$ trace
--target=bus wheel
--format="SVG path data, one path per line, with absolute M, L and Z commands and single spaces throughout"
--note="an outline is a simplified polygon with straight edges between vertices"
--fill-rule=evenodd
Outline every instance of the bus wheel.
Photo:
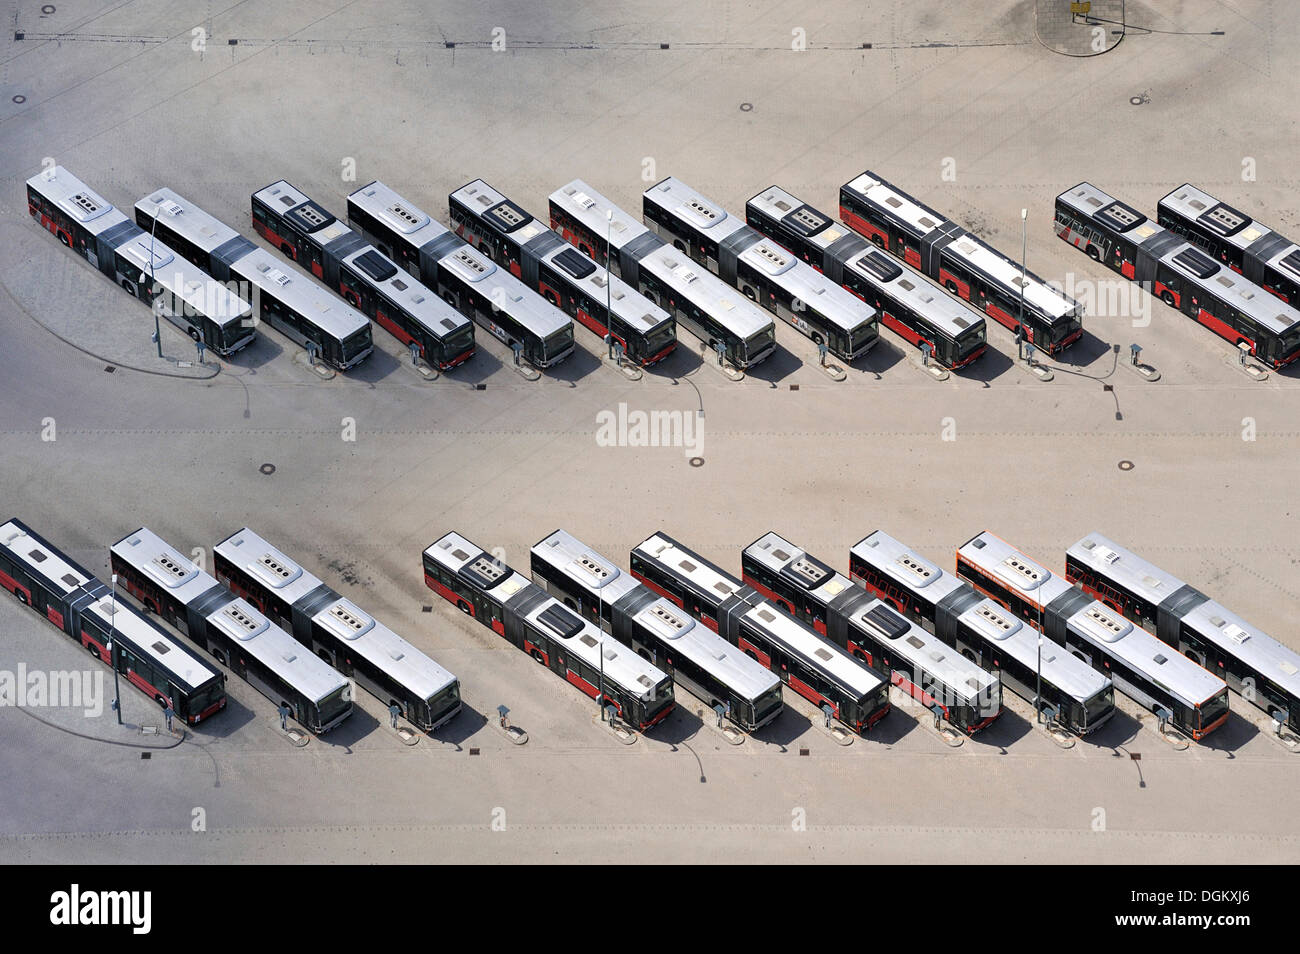
M 126 292 L 134 297 L 139 297 L 137 288 L 129 279 L 121 279 L 121 285 Z
M 1089 245 L 1086 251 L 1087 255 L 1095 262 L 1100 262 L 1100 253 L 1095 245 Z
M 1162 301 L 1170 307 L 1177 307 L 1172 293 L 1168 291 L 1163 291 L 1160 296 Z
M 155 696 L 155 701 L 164 709 L 168 708 L 168 702 L 166 698 L 160 694 Z
M 537 649 L 533 649 L 530 654 L 538 664 L 545 666 L 546 662 L 541 652 Z
M 282 254 L 291 259 L 295 258 L 292 246 L 286 243 L 281 246 Z
M 224 654 L 221 650 L 213 649 L 212 654 L 222 665 L 226 665 L 226 659 Z
M 1197 665 L 1204 666 L 1204 662 L 1196 652 L 1192 650 L 1188 650 L 1183 654 L 1188 658 L 1197 664 Z
M 884 240 L 878 235 L 873 235 L 870 240 L 878 247 L 882 249 L 885 247 Z
M 21 604 L 26 605 L 30 604 L 27 596 L 23 591 L 15 589 L 14 594 L 16 598 Z
M 198 330 L 194 328 L 190 328 L 188 331 L 189 336 L 197 343 L 200 339 L 200 334 Z
M 961 653 L 964 657 L 973 663 L 977 663 L 978 664 L 975 656 L 970 650 L 966 650 Z
M 945 283 L 945 288 L 953 294 L 958 296 L 959 291 L 955 282 L 951 280 L 947 280 Z
M 684 253 L 687 251 L 684 243 L 679 240 L 674 240 L 673 245 L 676 249 Z
M 554 307 L 558 307 L 559 303 L 557 297 L 551 291 L 547 290 L 544 294 L 544 296 L 548 302 Z
M 467 615 L 472 615 L 471 607 L 464 601 L 462 600 L 457 602 L 457 608 L 463 613 Z
M 865 653 L 859 649 L 855 649 L 853 653 L 854 657 L 864 662 L 868 661 Z
M 87 648 L 89 652 L 94 658 L 103 660 L 98 647 L 92 644 L 87 644 Z
M 71 243 L 69 239 L 66 234 L 60 231 L 56 234 L 58 234 L 59 241 L 71 249 Z

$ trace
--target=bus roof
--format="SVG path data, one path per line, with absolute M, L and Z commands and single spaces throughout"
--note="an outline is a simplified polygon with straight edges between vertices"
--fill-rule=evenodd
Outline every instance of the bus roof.
M 612 605 L 628 593 L 642 585 L 630 575 L 564 530 L 558 529 L 531 547 L 531 553 L 571 578 L 592 595 L 597 595 L 607 604 Z
M 509 234 L 513 240 L 522 245 L 538 235 L 548 232 L 549 228 L 481 179 L 476 179 L 453 192 L 451 198 L 468 209 L 471 213 L 488 223 L 496 231 Z
M 623 644 L 594 625 L 583 620 L 557 600 L 548 597 L 524 616 L 532 625 L 546 633 L 594 669 L 603 669 L 603 678 L 613 681 L 643 700 L 652 698 L 656 686 L 669 678 L 664 672 Z
M 1160 260 L 1185 277 L 1248 316 L 1272 333 L 1280 335 L 1300 324 L 1300 312 L 1234 271 L 1210 258 L 1190 243 L 1186 242 L 1168 251 Z
M 1244 249 L 1273 230 L 1256 222 L 1248 215 L 1231 207 L 1189 183 L 1185 183 L 1160 199 L 1159 206 L 1173 210 L 1182 218 L 1196 222 L 1237 247 Z
M 276 595 L 277 599 L 292 607 L 305 596 L 322 586 L 322 581 L 246 526 L 217 544 L 214 551 L 248 574 Z
M 50 544 L 34 534 L 19 521 L 11 518 L 0 527 L 0 547 L 6 548 L 21 562 L 27 570 L 44 579 L 66 596 L 81 587 L 97 580 L 88 571 L 67 559 Z
M 452 307 L 434 292 L 397 265 L 371 245 L 365 245 L 344 257 L 343 263 L 366 278 L 373 287 L 379 290 L 418 321 L 439 336 L 456 331 L 470 323 L 468 318 Z
M 420 248 L 445 235 L 449 229 L 431 217 L 383 183 L 377 180 L 356 190 L 348 196 L 348 202 L 389 227 L 413 248 Z
M 196 689 L 218 676 L 218 672 L 211 668 L 188 648 L 168 636 L 162 628 L 141 614 L 120 598 L 115 598 L 110 594 L 101 594 L 97 600 L 82 611 L 97 616 L 105 625 L 143 649 L 150 651 L 155 658 L 191 690 Z
M 679 296 L 688 300 L 742 338 L 748 338 L 765 330 L 775 328 L 772 316 L 738 291 L 675 248 L 663 244 L 649 252 L 640 260 L 641 267 L 646 269 Z
M 1090 183 L 1085 181 L 1058 195 L 1057 200 L 1089 220 L 1096 220 L 1104 227 L 1112 231 L 1124 234 L 1131 232 L 1140 245 L 1153 235 L 1166 231 L 1163 227 L 1135 209 L 1117 200 Z
M 26 184 L 67 214 L 93 235 L 99 235 L 122 222 L 127 221 L 127 217 L 62 166 L 55 166 L 28 179 Z
M 845 263 L 845 268 L 865 277 L 868 281 L 881 287 L 905 306 L 922 315 L 933 325 L 954 339 L 973 326 L 985 326 L 984 318 L 980 314 L 946 293 L 925 276 L 904 267 L 875 247 L 868 247 Z
M 851 548 L 851 554 L 870 564 L 901 584 L 910 592 L 924 595 L 926 600 L 936 604 L 950 593 L 967 585 L 884 532 L 877 529 Z
M 215 279 L 187 260 L 175 255 L 164 243 L 142 232 L 118 247 L 116 251 L 197 312 L 213 320 L 222 326 L 248 319 L 252 312 L 251 305 L 232 291 L 228 285 Z
M 549 201 L 559 206 L 598 237 L 608 236 L 608 241 L 614 250 L 620 250 L 630 241 L 649 231 L 645 224 L 612 202 L 581 179 L 576 179 L 553 192 L 549 197 Z M 607 213 L 613 211 L 612 223 L 607 217 Z
M 681 218 L 696 228 L 707 233 L 712 241 L 721 241 L 738 230 L 748 228 L 742 219 L 730 215 L 720 206 L 674 177 L 669 176 L 645 191 L 643 197 L 675 216 Z
M 644 629 L 655 633 L 673 647 L 676 654 L 689 660 L 750 701 L 780 685 L 781 680 L 771 671 L 693 618 L 666 598 L 662 597 L 644 607 L 633 616 L 633 620 Z
M 657 533 L 652 535 L 633 549 L 641 555 L 658 563 L 674 575 L 689 582 L 700 591 L 720 603 L 747 588 L 740 581 L 692 552 L 678 546 L 675 541 L 663 534 Z
M 169 188 L 163 186 L 135 203 L 135 208 L 151 219 L 156 218 L 177 234 L 183 237 L 205 252 L 210 253 L 231 240 L 242 237 L 238 232 Z
M 905 619 L 897 610 L 878 598 L 856 608 L 848 619 L 851 629 L 866 633 L 925 670 L 944 684 L 959 692 L 966 693 L 966 699 L 975 699 L 983 692 L 999 684 L 999 677 L 967 659 L 959 652 L 922 628 Z
M 1137 672 L 1151 679 L 1188 705 L 1198 705 L 1223 692 L 1227 688 L 1224 682 L 1161 640 L 1135 625 L 1099 601 L 1094 600 L 1074 613 L 1065 623 L 1069 628 Z
M 768 238 L 762 238 L 744 250 L 738 257 L 760 272 L 769 276 L 800 302 L 814 309 L 840 328 L 848 332 L 872 322 L 876 310 Z
M 787 223 L 802 234 L 807 241 L 824 250 L 846 235 L 856 234 L 840 223 L 777 186 L 773 185 L 754 196 L 747 202 L 772 219 Z
M 865 697 L 885 681 L 832 642 L 821 637 L 812 629 L 765 601 L 751 607 L 742 617 L 776 642 L 788 648 L 840 685 L 853 691 L 858 698 Z
M 234 641 L 240 650 L 254 657 L 273 673 L 316 704 L 349 682 L 347 679 L 291 636 L 272 623 L 246 599 L 236 598 L 208 616 L 208 621 Z
M 882 212 L 905 223 L 915 232 L 921 235 L 927 234 L 947 221 L 944 216 L 917 201 L 870 171 L 866 171 L 848 182 L 842 188 L 870 204 L 880 208 Z
M 1005 541 L 985 530 L 962 545 L 957 552 L 962 557 L 1038 605 L 1045 607 L 1062 593 L 1071 589 L 1071 585 L 1049 570 L 1033 561 Z
M 279 180 L 255 192 L 253 197 L 291 221 L 304 232 L 313 236 L 323 247 L 344 236 L 352 233 L 352 229 L 285 180 Z
M 315 614 L 313 622 L 342 640 L 351 652 L 364 659 L 421 698 L 428 700 L 456 681 L 456 677 L 392 630 L 375 619 L 346 598 L 341 597 Z
M 1210 600 L 1197 605 L 1183 617 L 1183 622 L 1206 640 L 1224 647 L 1265 676 L 1292 693 L 1300 694 L 1300 655 L 1261 631 L 1215 601 Z M 1098 533 L 1092 533 L 1067 549 L 1069 557 L 1097 570 L 1151 605 L 1156 606 L 1187 585 L 1184 581 Z
M 797 577 L 802 586 L 825 605 L 841 593 L 853 588 L 854 584 L 846 577 L 812 558 L 805 551 L 774 532 L 769 531 L 745 548 L 745 554 L 756 560 L 773 573 Z
M 300 272 L 286 272 L 281 267 L 283 260 L 258 247 L 241 257 L 231 267 L 237 274 L 296 311 L 303 313 L 326 332 L 342 340 L 367 327 L 370 323 L 365 316 L 340 299 L 326 293 L 325 289 Z
M 569 244 L 563 243 L 542 255 L 541 259 L 586 293 L 594 302 L 601 303 L 607 299 L 615 315 L 621 318 L 637 331 L 644 333 L 668 322 L 671 316 L 650 302 L 636 290 Z M 572 260 L 572 256 L 577 256 L 583 266 L 592 265 L 594 269 L 581 276 L 576 275 L 565 263 Z
M 153 581 L 183 605 L 188 606 L 190 602 L 218 585 L 216 580 L 147 527 L 140 527 L 112 545 L 111 550 L 145 577 Z
M 986 598 L 966 609 L 958 616 L 959 623 L 987 638 L 1004 653 L 1032 671 L 1036 670 L 1039 664 L 1038 645 L 1040 634 L 1023 623 L 1012 613 L 993 600 Z M 1082 702 L 1105 689 L 1112 681 L 1048 637 L 1042 636 L 1041 671 L 1044 679 L 1075 700 Z
M 447 269 L 474 287 L 478 294 L 540 337 L 544 338 L 572 324 L 571 319 L 506 270 L 502 269 L 480 252 L 468 245 L 462 245 L 439 260 L 439 266 Z
M 1021 267 L 968 232 L 963 232 L 942 250 L 949 252 L 962 259 L 971 267 L 1007 287 L 1018 290 L 1021 282 Z M 1079 304 L 1046 283 L 1032 272 L 1024 271 L 1024 296 L 1026 304 L 1053 318 L 1061 318 L 1078 314 L 1080 309 Z
M 521 590 L 533 585 L 522 575 L 455 532 L 449 532 L 425 549 L 424 555 L 458 575 L 468 568 L 474 569 L 476 578 L 492 580 L 487 587 L 502 603 Z

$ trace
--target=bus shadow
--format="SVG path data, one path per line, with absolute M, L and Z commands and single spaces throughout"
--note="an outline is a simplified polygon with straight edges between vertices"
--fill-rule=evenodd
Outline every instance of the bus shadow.
M 692 338 L 684 338 L 679 336 L 677 345 L 669 355 L 654 365 L 642 370 L 648 375 L 666 379 L 682 378 L 692 374 L 702 366 L 703 358 L 698 351 L 700 345 Z
M 1235 712 L 1231 712 L 1225 723 L 1200 742 L 1194 743 L 1205 749 L 1226 753 L 1230 759 L 1235 757 L 1234 753 L 1252 740 L 1263 734 L 1257 725 L 1252 721 Z
M 889 746 L 895 745 L 920 728 L 919 718 L 933 718 L 927 711 L 915 711 L 893 702 L 890 712 L 868 730 L 863 740 Z
M 448 722 L 431 732 L 424 733 L 428 739 L 440 743 L 455 746 L 458 751 L 469 738 L 488 726 L 488 717 L 471 706 L 462 701 L 462 710 Z M 519 727 L 526 731 L 526 727 Z
M 578 344 L 567 359 L 549 369 L 539 369 L 545 377 L 575 386 L 577 382 L 600 369 L 603 363 L 600 357 Z M 604 347 L 603 341 L 597 339 L 596 346 L 600 348 Z M 622 375 L 617 369 L 611 368 L 611 373 Z
M 224 360 L 231 367 L 243 369 L 253 372 L 280 358 L 285 352 L 284 346 L 260 329 L 252 343 Z
M 906 354 L 900 346 L 881 337 L 870 351 L 848 366 L 850 369 L 880 377 L 906 360 Z
M 1030 720 L 1004 707 L 1000 716 L 990 725 L 972 735 L 967 736 L 967 742 L 1005 749 L 1032 733 L 1034 726 Z
M 354 744 L 380 727 L 378 718 L 354 703 L 351 715 L 328 732 L 315 736 L 315 743 L 348 750 Z
M 670 715 L 646 734 L 648 739 L 676 747 L 696 737 L 705 727 L 704 720 L 710 718 L 716 719 L 714 713 L 704 711 L 703 703 L 693 698 L 687 700 L 679 699 Z
M 783 751 L 813 727 L 810 718 L 791 706 L 787 702 L 779 716 L 771 722 L 749 735 L 754 741 L 779 746 Z
M 256 722 L 260 721 L 262 717 L 252 709 L 237 700 L 227 690 L 227 705 L 219 714 L 210 717 L 208 721 L 188 727 L 188 732 L 205 741 L 212 741 L 229 739 L 237 732 Z
M 1013 359 L 1001 350 L 988 346 L 982 355 L 971 364 L 954 372 L 959 377 L 979 382 L 987 386 L 993 381 L 1013 370 Z
M 1044 355 L 1036 354 L 1036 358 L 1045 362 L 1050 361 L 1061 367 L 1073 369 L 1081 369 L 1089 366 L 1105 355 L 1114 352 L 1116 346 L 1109 342 L 1103 340 L 1085 329 L 1081 338 L 1053 360 Z
M 767 382 L 774 387 L 780 382 L 792 375 L 805 366 L 806 362 L 799 356 L 782 345 L 778 345 L 770 357 L 766 360 L 746 371 L 746 375 L 751 378 Z
M 1079 742 L 1099 748 L 1116 750 L 1138 739 L 1143 726 L 1141 722 L 1130 715 L 1117 709 L 1112 717 L 1101 727 L 1081 738 Z
M 399 370 L 398 358 L 376 347 L 367 358 L 359 365 L 345 372 L 344 376 L 350 380 L 371 384 L 377 383 Z
M 477 340 L 474 355 L 465 362 L 449 371 L 440 372 L 445 381 L 457 383 L 470 387 L 487 382 L 488 378 L 505 369 L 506 365 L 503 360 L 483 347 L 483 340 Z

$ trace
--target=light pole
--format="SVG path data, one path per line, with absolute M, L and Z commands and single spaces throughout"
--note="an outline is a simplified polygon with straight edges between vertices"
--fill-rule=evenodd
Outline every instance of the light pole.
M 120 687 L 118 669 L 115 659 L 115 645 L 116 588 L 117 574 L 113 573 L 111 577 L 111 597 L 110 628 L 109 642 L 107 647 L 109 655 L 109 663 L 114 675 L 114 689 L 115 693 L 114 708 L 119 726 L 123 724 L 120 703 Z
M 1041 715 L 1042 711 L 1041 698 L 1041 676 L 1042 648 L 1043 640 L 1040 633 L 1037 643 L 1037 674 L 1035 704 L 1036 710 L 1036 723 L 1041 724 Z
M 1022 330 L 1024 329 L 1024 291 L 1026 279 L 1027 235 L 1027 208 L 1022 208 L 1021 212 L 1022 224 L 1022 270 L 1019 300 L 1019 324 Z
M 149 276 L 150 292 L 152 292 L 154 281 L 154 249 L 156 226 L 158 215 L 154 215 L 151 227 L 151 238 L 149 252 Z M 162 358 L 159 314 L 155 302 L 151 300 L 150 304 L 155 320 L 155 334 L 154 339 L 156 343 L 158 357 Z

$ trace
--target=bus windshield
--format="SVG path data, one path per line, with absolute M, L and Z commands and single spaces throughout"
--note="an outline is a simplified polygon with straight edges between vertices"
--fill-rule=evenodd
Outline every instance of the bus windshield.
M 774 345 L 775 333 L 773 328 L 768 328 L 746 339 L 745 346 L 747 359 L 752 361 L 765 350 Z
M 866 321 L 853 330 L 848 350 L 852 353 L 858 352 L 861 347 L 878 336 L 878 328 L 874 321 Z
M 437 721 L 444 713 L 454 708 L 460 703 L 459 687 L 457 683 L 453 683 L 436 694 L 428 700 L 429 713 L 433 721 Z
M 1103 690 L 1097 693 L 1087 700 L 1085 704 L 1086 718 L 1086 724 L 1091 725 L 1114 706 L 1113 686 L 1108 686 Z
M 958 338 L 959 355 L 964 356 L 979 348 L 986 340 L 986 329 L 983 324 L 969 329 Z
M 470 349 L 473 344 L 473 331 L 471 326 L 467 325 L 465 327 L 447 337 L 445 343 L 447 357 L 455 357 Z
M 568 325 L 544 339 L 543 344 L 544 359 L 551 360 L 563 354 L 573 347 L 574 342 L 572 325 Z
M 1200 727 L 1205 728 L 1210 726 L 1228 712 L 1229 706 L 1226 688 L 1224 691 L 1204 703 L 1199 707 L 1200 715 Z
M 328 725 L 350 707 L 352 693 L 350 684 L 346 683 L 319 701 L 318 708 L 321 726 Z
M 674 340 L 675 336 L 675 329 L 673 321 L 668 321 L 652 331 L 647 340 L 647 356 L 651 356 L 657 353 Z
M 778 710 L 783 706 L 781 688 L 778 684 L 772 688 L 769 692 L 759 697 L 754 704 L 754 723 L 759 724 L 763 723 L 774 710 Z
M 218 701 L 225 692 L 220 678 L 211 681 L 208 685 L 192 694 L 189 698 L 189 716 L 198 716 Z
M 354 333 L 342 342 L 343 362 L 347 363 L 372 346 L 371 332 L 368 323 L 367 326 Z

